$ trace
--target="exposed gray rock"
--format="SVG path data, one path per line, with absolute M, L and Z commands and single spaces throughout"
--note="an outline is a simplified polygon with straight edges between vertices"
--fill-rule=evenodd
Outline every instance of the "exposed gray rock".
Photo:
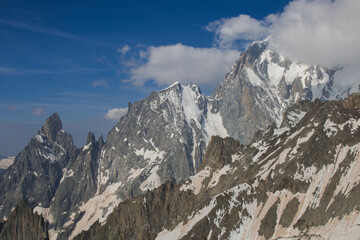
M 242 143 L 249 143 L 257 131 L 266 129 L 267 126 L 275 122 L 278 126 L 282 121 L 282 117 L 284 110 L 301 100 L 312 100 L 319 99 L 323 101 L 334 99 L 341 99 L 347 96 L 349 92 L 335 84 L 335 74 L 338 69 L 330 69 L 318 66 L 312 66 L 301 63 L 294 62 L 278 53 L 272 43 L 271 45 L 271 38 L 264 41 L 254 43 L 242 53 L 239 59 L 232 67 L 230 72 L 226 75 L 225 79 L 215 90 L 211 97 L 219 110 L 222 117 L 224 126 L 227 130 L 229 136 L 236 138 Z M 350 91 L 359 91 L 356 89 L 351 89 Z
M 56 139 L 56 137 L 58 133 L 62 128 L 62 123 L 59 117 L 58 113 L 55 113 L 49 117 L 45 122 L 41 130 L 51 143 L 53 143 Z
M 242 239 L 358 239 L 359 234 L 358 230 L 360 186 L 357 176 L 360 169 L 360 93 L 349 97 L 342 102 L 331 101 L 323 103 L 318 101 L 312 103 L 307 101 L 299 104 L 306 113 L 302 118 L 297 120 L 291 128 L 285 129 L 271 128 L 257 135 L 259 137 L 244 147 L 235 140 L 213 137 L 209 144 L 201 170 L 195 175 L 178 185 L 168 182 L 142 196 L 127 200 L 120 204 L 108 218 L 107 223 L 103 225 L 96 223 L 89 230 L 79 235 L 74 239 Z

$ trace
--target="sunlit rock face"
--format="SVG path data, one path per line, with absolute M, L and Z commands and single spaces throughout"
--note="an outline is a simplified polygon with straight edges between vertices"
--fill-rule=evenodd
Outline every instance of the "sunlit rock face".
M 200 170 L 194 175 L 179 184 L 168 182 L 146 194 L 121 203 L 109 216 L 106 225 L 95 224 L 89 230 L 78 235 L 75 239 L 98 239 L 102 237 L 110 239 L 278 239 L 358 239 L 360 232 L 358 225 L 360 220 L 359 208 L 360 184 L 360 94 L 350 96 L 343 101 L 314 102 L 306 101 L 294 105 L 284 113 L 284 122 L 279 128 L 274 126 L 258 133 L 250 144 L 242 145 L 236 140 L 229 138 L 213 137 L 208 146 Z

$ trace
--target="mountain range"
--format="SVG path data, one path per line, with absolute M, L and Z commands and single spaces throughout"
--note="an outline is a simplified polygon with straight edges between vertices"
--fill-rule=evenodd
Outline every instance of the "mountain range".
M 286 111 L 282 125 L 278 128 L 273 125 L 264 131 L 258 132 L 250 144 L 243 145 L 233 138 L 212 137 L 205 154 L 203 163 L 197 173 L 179 184 L 168 181 L 156 189 L 144 195 L 124 201 L 109 215 L 106 224 L 96 223 L 87 231 L 81 233 L 74 239 L 238 239 L 357 239 L 360 235 L 360 205 L 358 200 L 360 192 L 360 94 L 354 94 L 342 101 L 313 102 L 307 101 L 299 102 Z M 303 113 L 301 118 L 293 119 L 294 114 Z
M 264 174 L 273 164 L 290 166 L 293 161 L 290 156 L 306 149 L 307 143 L 302 144 L 300 148 L 291 145 L 290 153 L 286 152 L 290 147 L 275 151 L 283 155 L 282 160 L 273 160 L 268 166 L 262 156 L 277 145 L 268 141 L 276 139 L 282 146 L 287 144 L 283 131 L 289 133 L 299 126 L 297 122 L 325 101 L 343 99 L 351 93 L 359 91 L 356 81 L 349 87 L 342 87 L 336 73 L 342 69 L 333 69 L 294 62 L 277 52 L 270 39 L 252 44 L 243 52 L 211 96 L 205 96 L 196 84 L 186 86 L 176 83 L 158 92 L 153 92 L 145 99 L 128 105 L 128 113 L 110 130 L 105 143 L 102 136 L 96 140 L 94 134 L 89 133 L 86 143 L 81 149 L 74 145 L 71 135 L 64 131 L 58 114 L 51 115 L 39 131 L 16 157 L 13 164 L 0 175 L 0 216 L 5 219 L 21 200 L 25 200 L 34 211 L 44 217 L 49 225 L 50 239 L 65 239 L 72 238 L 98 221 L 97 225 L 106 223 L 114 210 L 133 214 L 132 206 L 125 203 L 151 197 L 155 205 L 147 206 L 156 209 L 157 193 L 170 188 L 172 198 L 195 199 L 183 212 L 164 218 L 165 223 L 148 222 L 144 228 L 145 233 L 154 224 L 170 234 L 170 229 L 190 218 L 189 213 L 204 216 L 217 205 L 215 194 L 225 193 L 226 198 L 244 198 L 242 204 L 253 199 L 252 204 L 267 203 L 267 192 L 263 192 L 263 196 L 257 196 L 257 187 L 267 188 L 271 181 L 266 178 L 254 184 L 257 174 Z M 288 178 L 291 183 L 297 170 L 300 180 L 318 172 L 319 168 L 301 171 L 293 167 L 292 172 L 279 173 L 280 185 L 286 185 L 283 174 L 293 176 Z M 208 179 L 207 194 L 200 194 L 207 202 L 208 208 L 200 211 L 203 201 L 196 200 L 204 179 Z M 229 160 L 229 156 L 244 148 L 247 162 Z M 277 135 L 267 135 L 263 133 L 262 137 L 255 135 L 259 130 L 265 130 L 270 124 Z M 271 230 L 260 230 L 254 233 L 267 238 L 275 235 Z M 159 236 L 159 228 L 154 228 L 148 239 Z M 306 191 L 307 187 L 300 188 L 294 183 L 294 190 Z M 218 184 L 222 174 L 230 178 Z M 214 157 L 210 157 L 213 144 L 220 145 L 213 151 Z M 316 103 L 298 101 L 320 99 Z M 287 225 L 295 229 L 304 230 L 297 225 Z M 358 118 L 353 118 L 355 122 L 347 125 L 356 126 Z M 271 201 L 271 215 L 276 210 Z M 167 208 L 179 208 L 168 203 Z M 320 141 L 321 145 L 328 146 L 326 141 Z M 128 225 L 131 230 L 140 226 Z M 310 136 L 299 141 L 308 142 Z M 187 178 L 188 185 L 180 185 Z M 214 183 L 208 178 L 214 175 Z M 199 213 L 190 212 L 199 208 Z M 241 178 L 233 177 L 236 172 Z M 249 196 L 240 193 L 245 190 Z M 355 136 L 359 131 L 354 127 Z M 194 185 L 192 181 L 201 181 Z M 295 145 L 294 140 L 287 140 Z M 238 190 L 232 188 L 240 185 Z M 249 176 L 244 181 L 243 176 Z M 292 205 L 296 206 L 296 199 Z M 274 229 L 279 226 L 278 221 Z M 146 220 L 140 217 L 139 221 Z

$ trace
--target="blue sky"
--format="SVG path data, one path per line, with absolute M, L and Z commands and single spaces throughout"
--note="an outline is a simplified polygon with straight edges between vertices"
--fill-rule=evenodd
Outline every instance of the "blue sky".
M 48 116 L 54 112 L 59 112 L 65 129 L 72 134 L 78 147 L 84 144 L 87 132 L 94 131 L 97 136 L 101 133 L 105 135 L 118 120 L 104 118 L 108 110 L 114 108 L 126 108 L 129 103 L 145 98 L 152 91 L 161 89 L 169 84 L 160 84 L 150 80 L 140 85 L 134 85 L 130 79 L 130 69 L 146 61 L 139 56 L 140 51 L 144 52 L 151 46 L 157 47 L 178 44 L 200 48 L 210 48 L 214 43 L 214 34 L 206 30 L 204 26 L 217 19 L 236 16 L 241 13 L 249 14 L 255 17 L 262 18 L 270 13 L 280 11 L 285 5 L 287 1 L 135 1 L 26 1 L 2 0 L 0 4 L 0 93 L 0 154 L 15 154 L 22 149 Z M 203 84 L 206 92 L 210 93 L 214 84 Z
M 50 114 L 58 112 L 63 122 L 64 129 L 73 135 L 76 144 L 81 147 L 85 142 L 87 133 L 92 130 L 98 138 L 101 133 L 105 136 L 121 115 L 125 113 L 128 103 L 143 99 L 152 91 L 161 89 L 176 81 L 186 84 L 196 81 L 206 94 L 210 94 L 217 83 L 221 82 L 225 74 L 246 44 L 254 40 L 260 40 L 269 34 L 280 33 L 280 23 L 286 22 L 286 16 L 296 9 L 318 8 L 332 6 L 334 1 L 319 0 L 313 1 L 300 0 L 285 8 L 290 2 L 286 0 L 222 1 L 32 1 L 1 0 L 0 6 L 0 154 L 15 154 L 21 150 Z M 343 0 L 355 4 L 355 0 Z M 312 2 L 319 3 L 316 7 Z

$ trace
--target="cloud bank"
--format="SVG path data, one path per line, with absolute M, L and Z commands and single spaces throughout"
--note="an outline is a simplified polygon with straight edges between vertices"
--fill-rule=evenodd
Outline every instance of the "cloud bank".
M 359 31 L 360 16 L 359 12 L 360 6 L 360 1 L 356 0 L 340 0 L 332 1 L 328 0 L 306 1 L 292 1 L 284 10 L 284 12 L 274 17 L 274 21 L 271 30 L 274 43 L 287 56 L 313 64 L 318 64 L 330 66 L 341 64 L 345 65 L 356 62 L 360 62 L 360 48 L 357 46 L 360 41 L 360 29 Z
M 222 79 L 229 68 L 239 55 L 239 52 L 235 50 L 225 50 L 214 48 L 196 48 L 187 46 L 180 44 L 165 46 L 157 47 L 150 47 L 148 50 L 148 60 L 145 64 L 131 70 L 131 79 L 134 85 L 142 85 L 147 81 L 151 79 L 155 81 L 158 85 L 171 84 L 177 81 L 186 84 L 192 82 L 201 84 L 202 83 L 208 83 L 212 84 L 217 83 Z
M 252 41 L 261 39 L 266 37 L 269 33 L 268 25 L 270 24 L 266 20 L 260 21 L 255 19 L 250 16 L 241 14 L 237 17 L 227 18 L 223 18 L 212 22 L 207 25 L 206 28 L 209 32 L 215 32 L 215 43 L 221 48 L 234 48 L 235 43 L 239 41 Z
M 238 40 L 247 41 L 262 40 L 266 35 L 271 35 L 273 44 L 277 47 L 282 54 L 292 59 L 305 62 L 311 64 L 316 64 L 333 67 L 339 65 L 346 65 L 360 62 L 360 48 L 356 46 L 360 41 L 360 31 L 358 26 L 360 22 L 360 15 L 358 11 L 360 8 L 360 1 L 356 0 L 297 0 L 289 3 L 281 13 L 269 15 L 263 19 L 258 20 L 246 15 L 240 15 L 237 17 L 217 20 L 211 23 L 207 26 L 207 30 L 214 32 L 216 44 L 220 47 L 235 48 Z
M 122 117 L 126 115 L 128 110 L 127 108 L 112 108 L 114 109 L 109 109 L 105 115 L 104 116 L 106 119 L 111 120 L 118 120 Z

